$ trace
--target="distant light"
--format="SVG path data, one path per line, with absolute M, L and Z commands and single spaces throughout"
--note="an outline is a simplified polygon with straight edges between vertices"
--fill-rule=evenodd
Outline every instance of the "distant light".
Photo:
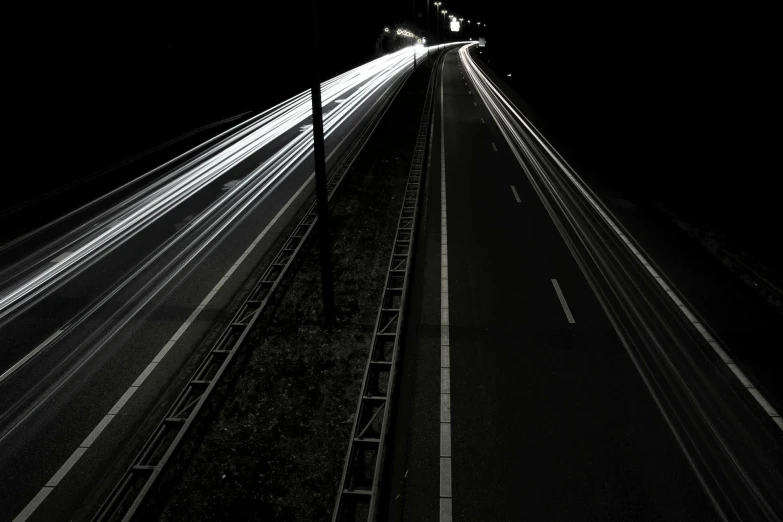
M 390 31 L 388 27 L 385 27 L 384 30 L 384 32 L 389 33 Z
M 422 37 L 424 38 L 421 39 L 422 43 L 426 43 L 426 38 Z
M 451 21 L 450 27 L 452 32 L 459 32 L 460 30 L 460 22 L 457 20 L 455 19 Z
M 506 75 L 509 77 L 511 77 L 511 73 L 510 73 Z

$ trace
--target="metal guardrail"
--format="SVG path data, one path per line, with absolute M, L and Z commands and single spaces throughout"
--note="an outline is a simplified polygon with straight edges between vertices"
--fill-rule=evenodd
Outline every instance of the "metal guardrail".
M 317 209 L 314 201 L 232 319 L 212 347 L 172 406 L 158 425 L 121 479 L 93 518 L 93 522 L 120 521 L 129 522 L 138 514 L 146 497 L 235 356 L 244 346 L 248 336 L 272 298 L 281 281 L 317 223 Z M 383 102 L 375 111 L 357 139 L 343 156 L 337 167 L 333 168 L 327 183 L 328 196 L 330 200 L 346 175 L 351 169 L 382 118 L 411 74 L 407 72 L 396 85 L 390 86 Z
M 416 227 L 419 211 L 424 158 L 427 151 L 438 61 L 431 73 L 408 179 L 385 283 L 362 385 L 332 520 L 336 522 L 365 520 L 371 522 L 375 518 L 382 469 L 386 435 L 388 431 L 393 390 L 416 235 Z

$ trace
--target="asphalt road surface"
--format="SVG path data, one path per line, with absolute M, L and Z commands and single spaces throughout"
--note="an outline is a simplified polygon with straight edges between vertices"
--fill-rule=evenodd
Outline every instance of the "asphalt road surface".
M 26 238 L 0 247 L 0 502 L 0 520 L 46 520 L 89 519 L 146 438 L 149 429 L 178 393 L 203 337 L 224 318 L 225 310 L 279 233 L 313 193 L 311 105 L 306 92 L 246 122 L 202 154 L 108 208 L 97 205 Z M 366 64 L 324 84 L 323 99 L 325 118 L 327 168 L 337 160 L 371 111 L 413 67 L 410 49 Z
M 779 520 L 783 515 L 783 428 L 774 397 L 764 392 L 764 383 L 751 380 L 734 354 L 742 347 L 725 344 L 645 250 L 530 123 L 475 60 L 478 48 L 449 51 L 444 63 L 434 119 L 435 127 L 422 242 L 419 248 L 393 441 L 389 453 L 388 519 L 421 521 L 612 520 Z

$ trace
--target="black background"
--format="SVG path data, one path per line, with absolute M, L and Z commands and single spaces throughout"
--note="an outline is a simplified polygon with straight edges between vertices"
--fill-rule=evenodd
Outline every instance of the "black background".
M 512 72 L 512 84 L 547 123 L 547 129 L 579 160 L 575 163 L 616 182 L 638 195 L 667 200 L 696 219 L 706 219 L 748 239 L 779 263 L 779 168 L 777 161 L 779 104 L 778 58 L 772 12 L 757 6 L 634 4 L 601 7 L 594 4 L 485 2 L 449 1 L 443 6 L 463 17 L 488 23 L 485 34 L 498 72 Z M 312 22 L 309 2 L 259 2 L 249 4 L 107 4 L 101 8 L 33 6 L 9 12 L 5 41 L 6 166 L 2 176 L 4 201 L 25 199 L 40 190 L 83 176 L 196 127 L 245 111 L 265 109 L 309 87 Z M 320 2 L 322 77 L 326 79 L 372 58 L 376 39 L 384 25 L 411 21 L 414 2 L 349 2 Z M 426 27 L 426 2 L 417 1 L 418 25 Z

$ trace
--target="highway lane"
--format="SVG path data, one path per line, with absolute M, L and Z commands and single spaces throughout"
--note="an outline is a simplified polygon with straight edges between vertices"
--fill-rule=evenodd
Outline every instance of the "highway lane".
M 781 435 L 775 410 L 737 377 L 744 375 L 735 363 L 727 364 L 720 354 L 723 349 L 683 301 L 650 258 L 622 229 L 613 228 L 611 215 L 548 144 L 481 71 L 466 49 L 449 53 L 444 64 L 442 106 L 434 121 L 443 118 L 443 133 L 436 129 L 430 174 L 424 262 L 419 265 L 420 304 L 405 357 L 398 426 L 392 456 L 390 519 L 420 520 L 777 520 L 781 513 Z
M 309 94 L 305 93 L 257 117 L 231 139 L 67 234 L 4 266 L 0 297 L 0 375 L 0 512 L 6 520 L 21 512 L 40 490 L 48 494 L 31 519 L 89 518 L 95 506 L 82 506 L 82 498 L 99 503 L 102 490 L 109 489 L 132 455 L 132 447 L 144 438 L 145 422 L 170 399 L 202 338 L 220 317 L 279 232 L 309 197 L 312 187 L 310 151 Z M 358 68 L 324 84 L 325 129 L 330 163 L 335 161 L 368 112 L 412 67 L 410 48 Z M 150 374 L 142 373 L 170 339 L 179 337 L 184 323 L 189 325 Z M 88 437 L 108 411 L 122 406 L 99 437 L 92 442 Z M 134 382 L 142 383 L 127 403 L 121 401 Z M 62 467 L 73 455 L 77 455 L 74 467 Z M 78 450 L 88 440 L 89 451 Z M 61 481 L 57 472 L 68 470 Z M 255 241 L 257 246 L 243 256 Z M 51 339 L 41 350 L 35 348 Z M 50 491 L 43 486 L 57 484 Z

